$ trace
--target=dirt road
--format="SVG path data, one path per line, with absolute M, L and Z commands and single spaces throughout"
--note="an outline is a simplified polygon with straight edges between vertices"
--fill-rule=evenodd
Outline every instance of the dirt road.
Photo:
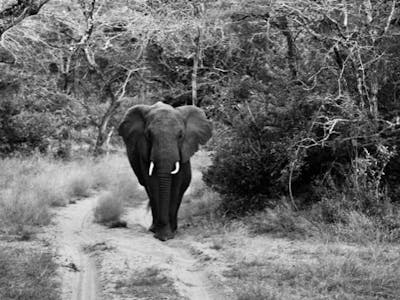
M 147 230 L 151 217 L 146 208 L 146 203 L 136 208 L 129 208 L 124 218 L 128 223 L 128 228 L 109 229 L 103 226 L 93 223 L 93 210 L 97 200 L 95 196 L 70 205 L 57 211 L 56 224 L 52 229 L 53 242 L 57 247 L 61 266 L 62 288 L 62 294 L 64 300 L 119 299 L 158 299 L 158 290 L 152 288 L 151 281 L 143 283 L 142 273 L 146 277 L 146 270 L 152 270 L 157 273 L 155 278 L 163 277 L 162 283 L 170 282 L 172 287 L 163 292 L 163 297 L 170 299 L 224 299 L 215 285 L 204 265 L 191 255 L 186 242 L 177 238 L 164 243 L 154 239 Z M 141 289 L 135 289 L 135 280 L 141 280 L 137 286 L 147 286 L 141 296 Z M 135 274 L 140 277 L 135 279 Z

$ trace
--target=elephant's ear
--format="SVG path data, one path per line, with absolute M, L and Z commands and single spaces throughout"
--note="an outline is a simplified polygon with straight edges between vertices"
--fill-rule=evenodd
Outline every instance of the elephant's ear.
M 199 144 L 204 144 L 211 138 L 212 132 L 212 125 L 210 121 L 206 117 L 205 113 L 200 109 L 194 106 L 184 106 L 176 108 L 183 117 L 186 126 L 186 130 L 181 150 L 182 160 L 184 162 L 188 161 L 190 158 L 198 149 Z
M 127 148 L 134 150 L 145 151 L 145 149 L 140 149 L 146 147 L 145 142 L 144 130 L 145 128 L 145 118 L 150 109 L 149 105 L 135 105 L 128 110 L 120 124 L 118 130 L 119 135 L 122 136 Z

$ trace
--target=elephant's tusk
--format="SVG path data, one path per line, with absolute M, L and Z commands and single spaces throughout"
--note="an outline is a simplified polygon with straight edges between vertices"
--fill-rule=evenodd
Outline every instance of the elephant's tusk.
M 152 160 L 150 163 L 149 172 L 149 176 L 152 176 L 153 171 L 154 167 L 154 164 Z
M 175 164 L 175 168 L 171 173 L 172 175 L 173 173 L 173 175 L 178 173 L 180 169 L 180 163 L 177 161 Z

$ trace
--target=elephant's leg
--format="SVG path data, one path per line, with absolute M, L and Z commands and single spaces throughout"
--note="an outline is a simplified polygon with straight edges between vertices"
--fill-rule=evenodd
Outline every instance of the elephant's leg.
M 156 202 L 153 196 L 152 196 L 148 187 L 145 187 L 147 195 L 148 195 L 150 208 L 152 213 L 152 223 L 149 229 L 151 232 L 155 233 L 157 229 L 158 218 Z
M 174 232 L 177 230 L 178 224 L 177 220 L 178 218 L 178 213 L 182 200 L 183 196 L 189 185 L 191 180 L 191 172 L 190 163 L 186 163 L 188 164 L 183 165 L 181 171 L 174 179 L 172 187 L 171 196 L 170 208 L 169 215 L 170 226 L 172 231 Z
M 171 208 L 169 217 L 170 221 L 170 226 L 172 231 L 174 232 L 177 230 L 178 222 L 177 223 L 178 211 L 183 197 L 184 191 L 182 191 L 176 196 L 173 202 L 174 204 Z
M 159 215 L 159 206 L 158 208 L 159 203 L 158 198 L 159 200 L 159 182 L 157 176 L 148 177 L 147 175 L 146 179 L 146 183 L 145 187 L 149 200 L 150 207 L 152 214 L 152 223 L 149 229 L 151 232 L 155 233 L 159 230 L 160 224 L 159 225 L 160 220 Z

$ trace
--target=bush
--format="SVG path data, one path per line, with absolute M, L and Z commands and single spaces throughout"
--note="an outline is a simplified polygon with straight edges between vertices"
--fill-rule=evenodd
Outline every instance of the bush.
M 118 222 L 123 213 L 123 205 L 122 201 L 114 196 L 112 192 L 108 192 L 101 195 L 98 200 L 97 205 L 94 211 L 94 217 L 96 222 L 103 224 L 108 224 L 114 222 Z
M 70 178 L 68 183 L 67 194 L 72 197 L 76 197 L 81 198 L 88 197 L 90 194 L 90 189 L 93 187 L 91 174 L 86 170 L 80 170 L 74 173 Z
M 357 106 L 351 96 L 345 95 L 339 98 L 333 98 L 329 95 L 309 95 L 303 98 L 303 92 L 295 89 L 277 96 L 265 95 L 265 91 L 259 91 L 256 98 L 247 100 L 240 108 L 239 113 L 225 110 L 225 114 L 231 113 L 232 125 L 216 147 L 212 166 L 205 172 L 205 181 L 223 195 L 222 209 L 229 214 L 238 215 L 276 205 L 283 196 L 292 195 L 297 208 L 306 208 L 325 198 L 329 201 L 345 198 L 348 207 L 370 215 L 385 213 L 385 203 L 395 200 L 396 185 L 393 178 L 397 178 L 392 166 L 397 163 L 395 130 L 384 122 L 372 120 L 368 114 Z M 385 136 L 379 136 L 381 131 L 386 132 Z
M 11 97 L 0 103 L 0 142 L 1 140 L 0 153 L 6 154 L 14 152 L 33 153 L 36 149 L 45 153 L 49 144 L 49 138 L 55 134 L 54 118 L 50 113 L 41 111 L 27 111 L 25 105 L 24 100 Z
M 233 126 L 216 147 L 212 166 L 205 172 L 204 177 L 207 184 L 215 189 L 223 195 L 222 209 L 229 214 L 242 214 L 249 211 L 260 210 L 270 205 L 274 205 L 282 193 L 287 192 L 288 180 L 288 167 L 293 155 L 293 146 L 294 142 L 302 132 L 306 122 L 312 117 L 314 102 L 303 103 L 294 99 L 292 103 L 277 103 L 272 99 L 265 99 L 265 102 L 255 101 L 249 103 L 247 108 L 242 110 L 238 116 L 236 112 L 232 112 Z M 300 177 L 298 170 L 293 177 L 294 181 Z

